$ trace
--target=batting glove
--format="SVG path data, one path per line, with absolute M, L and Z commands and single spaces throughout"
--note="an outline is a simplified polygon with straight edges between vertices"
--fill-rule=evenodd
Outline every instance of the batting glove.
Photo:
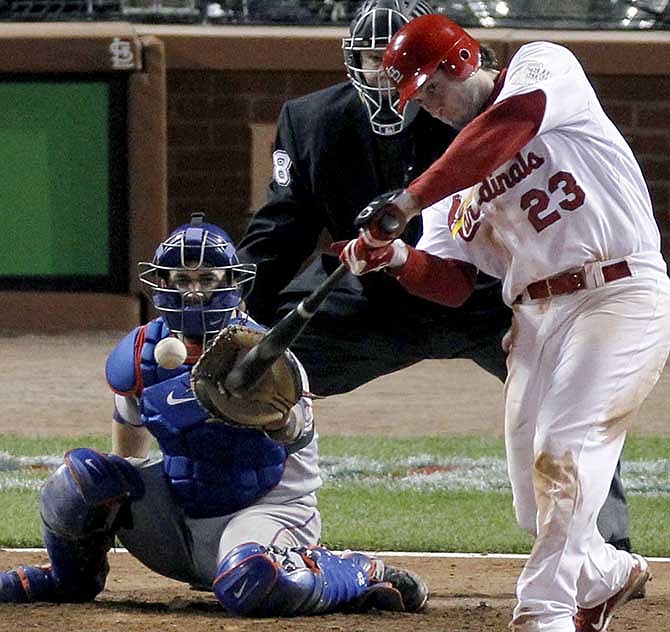
M 332 243 L 331 249 L 338 254 L 341 262 L 354 274 L 358 276 L 371 272 L 378 271 L 388 267 L 395 268 L 403 265 L 407 259 L 408 253 L 407 245 L 401 239 L 396 239 L 390 242 L 386 241 L 383 246 L 376 247 L 369 244 L 366 237 L 361 233 L 358 238 L 348 242 L 344 241 Z

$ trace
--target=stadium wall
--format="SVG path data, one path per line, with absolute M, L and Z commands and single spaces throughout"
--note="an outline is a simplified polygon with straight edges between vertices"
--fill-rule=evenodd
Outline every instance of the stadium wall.
M 116 37 L 132 42 L 139 63 L 129 70 L 129 113 L 130 259 L 131 289 L 128 297 L 81 294 L 30 295 L 0 290 L 3 307 L 0 328 L 44 331 L 54 328 L 127 328 L 146 315 L 133 274 L 138 260 L 150 256 L 153 245 L 169 227 L 186 221 L 192 211 L 206 211 L 210 220 L 224 225 L 236 240 L 240 237 L 251 213 L 261 203 L 269 175 L 274 124 L 284 101 L 345 79 L 340 43 L 346 29 L 331 27 L 278 27 L 88 24 L 11 24 L 0 33 L 0 71 L 8 72 L 108 70 L 110 43 Z M 670 32 L 625 32 L 472 30 L 474 36 L 493 46 L 502 62 L 527 41 L 547 39 L 568 45 L 582 61 L 607 110 L 632 145 L 648 181 L 662 234 L 665 258 L 670 261 L 670 79 Z M 58 317 L 44 318 L 51 306 Z

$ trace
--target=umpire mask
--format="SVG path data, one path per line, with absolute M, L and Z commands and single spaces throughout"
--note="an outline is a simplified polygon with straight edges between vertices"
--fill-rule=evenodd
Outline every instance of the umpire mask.
M 384 71 L 382 63 L 383 54 L 392 37 L 398 30 L 412 19 L 419 16 L 435 13 L 429 3 L 423 0 L 366 0 L 359 7 L 350 26 L 350 36 L 343 38 L 343 48 L 345 64 L 348 76 L 358 93 L 366 109 L 373 130 L 376 134 L 387 136 L 399 133 L 415 116 L 419 108 L 409 105 L 402 114 L 398 107 L 399 96 L 397 91 L 390 83 Z

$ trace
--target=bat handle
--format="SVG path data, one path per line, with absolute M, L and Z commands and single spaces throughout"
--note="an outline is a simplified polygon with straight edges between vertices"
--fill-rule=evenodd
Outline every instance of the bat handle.
M 379 222 L 379 226 L 391 237 L 395 237 L 401 232 L 400 230 L 401 223 L 398 217 L 394 215 L 388 214 L 382 217 Z

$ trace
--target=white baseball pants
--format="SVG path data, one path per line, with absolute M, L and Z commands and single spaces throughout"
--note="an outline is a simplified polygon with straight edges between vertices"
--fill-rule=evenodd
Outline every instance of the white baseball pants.
M 509 474 L 513 491 L 514 507 L 518 523 L 536 536 L 534 547 L 517 583 L 517 602 L 511 629 L 526 632 L 574 632 L 573 616 L 578 606 L 591 607 L 606 600 L 623 586 L 632 568 L 632 556 L 605 543 L 596 526 L 597 515 L 604 502 L 632 417 L 658 380 L 670 350 L 670 281 L 664 273 L 646 269 L 641 275 L 622 279 L 604 286 L 557 297 L 515 305 L 508 360 L 509 376 L 506 385 L 505 435 Z

